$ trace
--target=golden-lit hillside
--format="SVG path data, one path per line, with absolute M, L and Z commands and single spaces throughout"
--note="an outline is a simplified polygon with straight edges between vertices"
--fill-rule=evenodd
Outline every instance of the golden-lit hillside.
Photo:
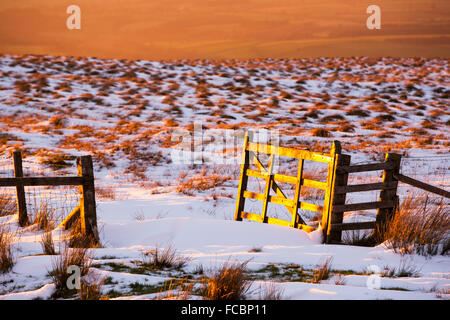
M 1 1 L 0 6 L 0 53 L 27 53 L 138 59 L 211 58 L 228 58 L 271 57 L 275 58 L 321 56 L 434 56 L 447 57 L 450 50 L 450 1 L 420 0 L 376 1 L 382 11 L 381 30 L 370 30 L 366 29 L 366 8 L 373 2 L 356 0 L 333 1 L 293 0 L 232 0 L 222 1 L 200 0 L 182 1 L 112 0 L 107 2 L 96 0 L 77 0 L 76 4 L 81 7 L 82 30 L 67 30 L 66 25 L 66 8 L 75 2 L 63 0 L 18 1 Z

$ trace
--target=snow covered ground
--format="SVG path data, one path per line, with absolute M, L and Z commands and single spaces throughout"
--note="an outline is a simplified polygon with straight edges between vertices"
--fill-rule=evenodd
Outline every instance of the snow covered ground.
M 99 204 L 99 216 L 103 248 L 93 249 L 93 264 L 103 277 L 109 277 L 112 284 L 104 287 L 105 294 L 112 289 L 123 293 L 122 298 L 131 299 L 151 298 L 156 294 L 133 295 L 129 287 L 136 282 L 151 286 L 161 285 L 177 275 L 163 272 L 143 274 L 133 272 L 133 261 L 141 259 L 143 251 L 158 247 L 174 246 L 180 254 L 192 258 L 182 272 L 191 273 L 201 264 L 205 269 L 214 268 L 229 260 L 250 261 L 247 268 L 256 275 L 269 266 L 279 268 L 279 275 L 256 280 L 252 285 L 251 292 L 256 299 L 259 286 L 272 282 L 283 292 L 283 299 L 435 299 L 449 295 L 438 293 L 450 290 L 450 260 L 448 256 L 425 257 L 416 255 L 401 256 L 382 246 L 372 248 L 321 244 L 319 232 L 308 233 L 280 226 L 246 222 L 238 222 L 190 214 L 157 218 L 150 216 L 138 221 L 129 216 L 124 208 L 134 209 L 127 200 L 121 208 L 120 202 L 114 211 L 112 204 Z M 54 257 L 43 255 L 39 242 L 41 232 L 22 232 L 19 239 L 14 245 L 17 261 L 12 271 L 1 276 L 2 292 L 0 299 L 21 299 L 48 298 L 52 292 L 51 280 L 48 276 Z M 283 278 L 283 270 L 310 270 L 332 256 L 332 277 L 317 284 Z M 407 277 L 380 277 L 378 287 L 373 287 L 375 274 L 362 274 L 375 265 L 379 270 L 399 268 L 403 265 L 414 270 L 415 275 Z M 183 205 L 172 205 L 174 197 L 168 197 L 167 206 L 174 211 L 182 210 Z M 14 216 L 1 220 L 13 228 L 18 223 Z M 111 264 L 130 266 L 122 271 L 110 271 Z M 61 230 L 55 230 L 53 234 L 56 241 Z M 181 196 L 179 203 L 186 202 Z
M 169 280 L 194 274 L 200 266 L 210 270 L 229 260 L 248 261 L 249 275 L 253 280 L 249 298 L 258 298 L 259 287 L 271 282 L 282 291 L 282 299 L 441 299 L 450 297 L 450 256 L 399 255 L 382 245 L 373 248 L 322 244 L 320 231 L 309 233 L 289 228 L 246 221 L 233 222 L 239 165 L 235 164 L 174 164 L 170 154 L 178 144 L 170 139 L 177 127 L 192 131 L 193 121 L 201 121 L 206 128 L 222 131 L 242 128 L 278 130 L 281 144 L 327 152 L 333 139 L 342 141 L 344 152 L 352 155 L 352 164 L 379 160 L 387 150 L 404 154 L 402 173 L 448 189 L 450 161 L 449 152 L 449 100 L 448 61 L 435 59 L 334 59 L 272 60 L 237 62 L 191 61 L 166 62 L 123 61 L 80 58 L 7 55 L 0 57 L 0 178 L 13 175 L 9 150 L 18 149 L 25 151 L 24 164 L 25 174 L 36 175 L 74 174 L 73 155 L 88 154 L 94 155 L 101 248 L 92 249 L 94 271 L 106 278 L 104 293 L 118 299 L 152 299 Z M 17 227 L 17 215 L 0 216 L 0 225 L 17 234 L 13 247 L 16 262 L 11 272 L 0 274 L 0 299 L 49 299 L 54 290 L 49 274 L 54 257 L 42 254 L 40 241 L 43 231 Z M 136 265 L 145 250 L 169 247 L 191 260 L 182 270 L 142 271 Z M 59 210 L 58 221 L 73 208 L 78 200 L 76 190 L 68 188 L 28 188 L 28 199 L 50 199 Z M 332 277 L 319 283 L 311 283 L 309 275 L 315 267 L 331 257 Z M 409 276 L 380 277 L 366 270 L 403 269 L 411 270 Z M 345 221 L 373 220 L 375 211 L 345 215 Z M 349 197 L 348 203 L 375 200 L 378 195 L 375 191 Z M 378 172 L 373 175 L 356 175 L 349 178 L 352 183 L 366 183 L 380 179 Z M 288 218 L 288 213 L 284 208 L 272 207 L 269 216 Z M 62 229 L 52 231 L 57 249 L 63 246 Z M 238 159 L 240 144 L 235 142 L 235 150 L 227 150 L 227 159 Z M 328 136 L 314 136 L 314 128 L 326 128 Z M 323 169 L 310 166 L 310 173 L 323 178 Z M 414 190 L 402 184 L 398 190 L 402 197 Z M 306 194 L 315 203 L 320 203 L 322 195 Z M 315 216 L 303 211 L 302 216 L 311 224 Z M 135 291 L 136 284 L 143 284 L 149 292 Z M 265 186 L 254 182 L 250 187 L 260 190 Z M 283 170 L 294 170 L 288 163 Z M 257 211 L 259 203 L 251 204 Z

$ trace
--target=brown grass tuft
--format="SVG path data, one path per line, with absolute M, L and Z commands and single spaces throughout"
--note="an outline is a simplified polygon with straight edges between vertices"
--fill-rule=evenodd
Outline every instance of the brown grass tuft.
M 188 195 L 193 195 L 194 190 L 201 191 L 210 189 L 215 188 L 232 179 L 230 176 L 224 176 L 213 174 L 208 176 L 204 173 L 201 174 L 203 175 L 191 177 L 184 181 L 181 181 L 177 187 L 177 192 L 182 193 Z
M 315 283 L 319 283 L 323 280 L 327 280 L 330 276 L 331 271 L 331 267 L 333 259 L 332 257 L 328 257 L 323 263 L 319 263 L 313 271 L 313 278 L 312 282 Z
M 17 204 L 15 199 L 12 195 L 5 192 L 4 192 L 0 194 L 0 217 L 8 215 L 16 214 L 17 212 Z
M 66 236 L 66 240 L 70 248 L 100 248 L 101 244 L 96 241 L 92 235 L 86 235 L 82 232 L 81 221 L 78 217 L 71 225 L 69 232 Z
M 12 245 L 14 235 L 8 231 L 5 227 L 1 226 L 0 227 L 0 273 L 7 273 L 13 268 L 14 262 L 13 254 L 11 245 Z
M 168 268 L 179 269 L 183 268 L 190 260 L 188 257 L 183 257 L 179 255 L 176 249 L 175 250 L 170 244 L 166 249 L 162 249 L 157 246 L 155 249 L 150 250 L 143 253 L 143 260 L 140 266 L 147 268 L 151 270 Z
M 252 282 L 247 281 L 245 277 L 246 267 L 248 262 L 236 263 L 231 263 L 227 261 L 217 270 L 213 272 L 209 276 L 202 279 L 203 284 L 202 295 L 208 300 L 244 300 Z
M 51 232 L 45 232 L 42 236 L 40 241 L 43 252 L 46 255 L 56 255 L 56 252 Z
M 61 116 L 54 116 L 49 120 L 49 124 L 55 127 L 56 128 L 62 128 L 66 126 L 67 124 L 67 119 Z
M 67 161 L 72 161 L 76 158 L 73 156 L 62 153 L 47 153 L 46 155 L 45 151 L 41 156 L 42 156 L 40 163 L 41 161 L 41 163 L 50 167 L 55 170 L 60 170 L 69 167 L 73 165 Z
M 50 206 L 47 202 L 41 202 L 38 209 L 37 210 L 34 220 L 29 222 L 30 225 L 34 225 L 38 230 L 42 230 L 47 231 L 54 229 L 55 225 L 54 226 L 55 216 L 55 209 Z
M 186 279 L 178 280 L 171 279 L 167 287 L 167 282 L 165 282 L 163 287 L 158 293 L 155 299 L 158 300 L 188 300 L 193 294 L 195 282 L 190 282 Z
M 347 231 L 343 233 L 343 243 L 350 245 L 357 246 L 364 246 L 369 247 L 375 245 L 375 243 L 373 237 L 371 237 L 371 234 L 360 230 L 354 230 L 350 231 Z
M 382 277 L 416 277 L 420 276 L 420 269 L 411 261 L 413 260 L 408 260 L 404 258 L 402 258 L 398 267 L 393 267 L 385 266 L 382 271 L 381 274 Z
M 115 200 L 116 199 L 116 195 L 113 187 L 102 187 L 96 186 L 95 189 L 96 197 L 97 197 L 101 199 Z
M 396 253 L 405 254 L 417 253 L 423 255 L 428 255 L 447 254 L 449 245 L 450 219 L 450 208 L 442 201 L 433 204 L 426 193 L 421 195 L 410 195 L 404 199 L 393 218 L 384 225 L 378 232 L 379 241 L 387 243 Z
M 78 295 L 80 300 L 108 300 L 110 297 L 103 295 L 102 290 L 104 283 L 105 278 L 101 277 L 97 274 L 90 272 L 87 276 L 80 281 L 80 287 L 78 290 Z
M 328 130 L 321 128 L 314 128 L 316 129 L 312 129 L 311 132 L 312 136 L 321 137 L 331 137 L 332 135 Z
M 281 300 L 284 290 L 278 287 L 272 282 L 268 283 L 270 284 L 265 284 L 265 286 L 264 287 L 260 286 L 259 299 L 260 300 Z
M 71 296 L 76 293 L 76 289 L 68 289 L 67 282 L 72 273 L 68 272 L 68 268 L 71 266 L 76 266 L 80 268 L 80 277 L 85 276 L 88 272 L 90 265 L 90 254 L 87 248 L 65 248 L 62 254 L 58 255 L 57 258 L 52 260 L 52 269 L 49 273 L 55 285 L 56 289 L 53 295 L 53 298 L 66 298 Z
M 337 129 L 337 131 L 342 132 L 355 132 L 355 126 L 350 124 L 342 124 L 344 125 L 340 125 Z

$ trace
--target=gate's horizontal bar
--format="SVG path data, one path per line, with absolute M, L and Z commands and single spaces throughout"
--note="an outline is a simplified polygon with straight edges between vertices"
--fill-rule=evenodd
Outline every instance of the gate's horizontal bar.
M 286 206 L 287 207 L 294 207 L 294 200 L 284 198 L 270 195 L 269 198 L 269 202 Z M 318 205 L 305 202 L 300 202 L 299 209 L 301 209 L 315 212 L 322 213 L 323 211 L 323 206 Z M 250 191 L 244 191 L 243 197 L 253 199 L 255 200 L 264 201 L 264 194 L 252 192 Z
M 274 154 L 287 157 L 296 158 L 320 162 L 329 163 L 333 162 L 333 158 L 330 154 L 326 154 L 304 150 L 300 150 L 291 148 L 274 146 L 260 143 L 250 142 L 247 147 L 248 151 L 264 153 L 269 154 Z

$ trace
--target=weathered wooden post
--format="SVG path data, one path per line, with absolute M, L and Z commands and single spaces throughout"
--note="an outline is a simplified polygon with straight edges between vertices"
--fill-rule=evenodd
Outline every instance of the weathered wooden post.
M 332 230 L 332 224 L 339 224 L 343 223 L 344 212 L 334 210 L 334 207 L 338 205 L 345 205 L 346 199 L 346 193 L 336 193 L 336 187 L 343 187 L 347 186 L 348 178 L 348 172 L 343 171 L 339 170 L 342 166 L 346 166 L 350 165 L 351 159 L 351 155 L 340 154 L 336 154 L 335 163 L 335 167 L 334 182 L 332 186 L 331 196 L 330 217 L 329 223 L 327 227 L 327 243 L 341 243 L 342 239 L 342 230 Z
M 323 237 L 323 242 L 328 244 L 328 236 L 330 229 L 331 217 L 333 198 L 335 179 L 337 159 L 337 155 L 341 154 L 341 145 L 339 141 L 334 141 L 330 150 L 330 154 L 333 158 L 332 162 L 328 164 L 327 179 L 327 186 L 325 194 L 323 213 L 322 219 Z
M 238 190 L 237 199 L 235 211 L 235 216 L 234 221 L 242 221 L 241 213 L 244 209 L 245 202 L 244 193 L 247 187 L 248 178 L 247 174 L 247 170 L 250 164 L 250 159 L 249 152 L 247 149 L 249 142 L 251 142 L 254 134 L 250 131 L 246 131 L 244 139 L 244 143 L 241 164 L 241 169 Z
M 92 236 L 92 238 L 95 243 L 99 243 L 99 239 L 97 223 L 96 210 L 95 195 L 94 176 L 93 165 L 91 156 L 83 156 L 77 158 L 77 167 L 79 176 L 83 177 L 83 184 L 79 186 L 80 194 L 81 192 L 80 207 L 80 217 L 82 233 L 88 236 Z
M 386 163 L 393 163 L 389 168 L 384 170 L 382 181 L 385 185 L 389 185 L 391 187 L 388 189 L 382 189 L 379 197 L 379 201 L 384 202 L 392 202 L 394 206 L 387 208 L 381 208 L 377 209 L 376 223 L 376 227 L 375 231 L 373 235 L 375 235 L 386 227 L 386 223 L 393 218 L 399 201 L 397 194 L 398 179 L 396 177 L 399 173 L 402 155 L 394 153 L 386 153 L 385 160 Z
M 18 211 L 18 215 L 19 225 L 22 227 L 26 226 L 28 223 L 27 209 L 26 204 L 25 191 L 24 186 L 16 186 L 17 205 Z M 13 152 L 14 174 L 14 178 L 23 178 L 22 156 L 20 151 Z

